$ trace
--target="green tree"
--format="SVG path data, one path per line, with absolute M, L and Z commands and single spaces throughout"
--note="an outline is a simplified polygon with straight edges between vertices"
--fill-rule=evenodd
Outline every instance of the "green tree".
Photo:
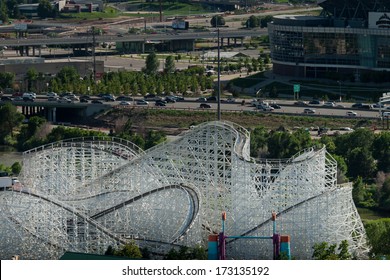
M 38 15 L 40 18 L 44 18 L 53 17 L 54 13 L 54 10 L 49 0 L 39 0 L 39 4 L 37 10 Z
M 6 3 L 5 2 L 7 1 L 1 1 L 0 4 L 0 20 L 2 20 L 4 22 L 8 22 L 8 11 Z
M 161 131 L 156 131 L 152 130 L 147 133 L 145 141 L 145 149 L 148 149 L 156 145 L 165 141 L 166 141 L 166 137 L 165 133 Z
M 390 176 L 388 177 L 387 177 L 383 183 L 383 184 L 380 189 L 379 207 L 384 210 L 389 211 L 390 211 Z
M 260 20 L 260 27 L 262 28 L 266 28 L 269 22 L 270 22 L 274 19 L 273 18 L 272 16 L 264 16 L 266 17 L 262 17 Z
M 382 219 L 365 221 L 365 228 L 369 243 L 371 246 L 371 253 L 373 256 L 384 255 L 390 255 L 390 218 L 384 218 Z
M 314 251 L 313 252 L 312 258 L 316 260 L 347 260 L 351 259 L 351 256 L 348 250 L 348 242 L 347 240 L 343 240 L 339 245 L 335 244 L 330 245 L 326 242 L 318 243 L 320 244 L 315 244 L 313 247 Z M 336 250 L 337 247 L 337 252 Z
M 174 59 L 173 56 L 169 55 L 171 56 L 169 56 L 165 59 L 164 72 L 167 73 L 172 73 L 176 70 L 175 65 Z
M 158 70 L 160 64 L 156 54 L 155 53 L 154 51 L 147 56 L 145 63 L 145 67 L 142 69 L 144 73 L 149 74 L 156 74 Z
M 14 163 L 13 163 L 11 167 L 12 171 L 12 172 L 14 175 L 18 175 L 21 171 L 22 167 L 20 163 L 21 162 L 16 162 Z
M 253 15 L 251 15 L 246 22 L 246 27 L 248 28 L 252 28 L 259 27 L 260 23 L 260 22 L 259 18 Z
M 173 248 L 169 251 L 165 258 L 167 260 L 206 260 L 207 258 L 207 254 L 204 248 L 200 246 L 196 246 L 192 248 L 191 248 L 185 246 L 181 247 L 180 247 L 178 251 Z
M 363 148 L 359 147 L 352 150 L 349 154 L 347 159 L 348 167 L 348 172 L 349 176 L 354 177 L 362 176 L 364 178 L 368 178 L 373 176 L 376 170 L 376 162 L 368 148 Z
M 225 19 L 220 15 L 215 15 L 211 18 L 210 23 L 212 27 L 224 26 L 225 24 Z
M 14 0 L 10 0 L 6 1 L 6 3 L 8 12 L 8 16 L 12 18 L 17 19 L 20 17 L 20 12 L 18 6 L 18 1 Z
M 46 119 L 36 116 L 34 116 L 30 118 L 28 123 L 22 127 L 19 134 L 17 138 L 18 140 L 18 146 L 19 150 L 27 150 L 35 147 L 39 145 L 43 144 L 43 140 L 41 136 L 36 135 L 41 126 L 45 123 L 46 123 Z
M 116 256 L 120 256 L 125 257 L 139 259 L 137 258 L 142 258 L 142 254 L 141 251 L 134 241 L 131 242 L 125 245 L 121 248 L 117 250 L 114 250 L 114 255 Z M 107 254 L 107 251 L 106 252 Z
M 373 155 L 377 161 L 378 169 L 379 170 L 386 172 L 390 172 L 390 132 L 385 131 L 387 132 L 381 132 L 380 134 L 376 135 L 372 145 Z
M 32 90 L 33 86 L 36 85 L 36 81 L 38 80 L 38 74 L 37 70 L 33 67 L 32 67 L 28 69 L 26 73 L 26 79 L 28 84 L 27 86 L 28 90 Z
M 15 74 L 10 72 L 1 72 L 0 75 L 0 88 L 4 89 L 5 88 L 11 88 L 14 82 L 15 78 Z
M 20 113 L 18 112 L 16 107 L 10 103 L 7 102 L 7 103 L 1 106 L 0 109 L 0 120 L 2 120 L 0 123 L 0 142 L 4 144 L 4 140 L 5 136 L 9 135 L 13 136 L 13 130 L 20 125 L 24 119 L 24 116 Z
M 257 157 L 265 153 L 267 145 L 268 131 L 263 127 L 256 127 L 255 129 L 251 131 L 250 142 L 250 148 L 251 156 L 256 157 Z
M 77 82 L 80 80 L 80 76 L 76 68 L 72 66 L 65 66 L 57 73 L 57 77 L 62 84 L 69 84 Z

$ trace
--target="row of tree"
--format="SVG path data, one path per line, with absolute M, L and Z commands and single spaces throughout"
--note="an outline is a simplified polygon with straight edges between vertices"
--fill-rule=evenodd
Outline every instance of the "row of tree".
M 26 0 L 9 0 L 5 1 L 0 1 L 0 18 L 3 22 L 7 22 L 10 18 L 14 19 L 18 19 L 22 18 L 18 5 L 23 4 L 39 3 L 37 10 L 38 16 L 42 18 L 56 18 L 59 14 L 58 7 L 53 6 L 49 0 L 34 0 L 30 1 Z
M 147 56 L 145 66 L 141 72 L 133 71 L 110 72 L 104 73 L 103 77 L 99 81 L 95 81 L 92 76 L 81 77 L 75 67 L 65 66 L 58 72 L 56 76 L 48 79 L 40 72 L 33 68 L 28 69 L 26 73 L 25 80 L 29 91 L 40 91 L 46 88 L 46 84 L 48 84 L 47 90 L 57 92 L 72 92 L 80 94 L 93 94 L 104 93 L 134 95 L 152 93 L 162 94 L 164 92 L 179 92 L 185 95 L 187 91 L 198 92 L 213 88 L 213 78 L 206 75 L 204 67 L 200 66 L 180 71 L 176 70 L 175 64 L 173 56 L 169 56 L 165 59 L 164 72 L 158 72 L 159 66 L 159 61 L 155 53 L 152 53 Z M 0 73 L 0 88 L 5 88 L 12 87 L 15 77 L 14 73 Z
M 335 137 L 325 136 L 318 140 L 313 140 L 308 131 L 302 129 L 291 132 L 285 131 L 269 131 L 263 127 L 257 127 L 251 133 L 251 152 L 253 157 L 278 158 L 288 158 L 306 148 L 325 145 L 328 151 L 338 163 L 338 182 L 341 183 L 350 180 L 354 182 L 354 195 L 355 203 L 360 206 L 369 207 L 390 211 L 390 132 L 386 131 L 376 134 L 372 130 L 361 128 L 356 130 L 351 133 L 335 135 Z

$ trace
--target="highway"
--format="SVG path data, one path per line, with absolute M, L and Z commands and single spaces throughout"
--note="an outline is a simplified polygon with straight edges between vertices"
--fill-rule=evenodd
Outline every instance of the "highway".
M 111 42 L 145 42 L 149 40 L 156 41 L 162 40 L 166 41 L 175 40 L 203 39 L 210 38 L 216 38 L 218 34 L 214 31 L 192 32 L 191 31 L 185 32 L 177 32 L 169 31 L 165 33 L 147 34 L 131 34 L 109 35 L 96 35 L 94 40 L 98 43 Z M 93 38 L 92 36 L 75 36 L 47 38 L 22 38 L 6 39 L 0 40 L 0 47 L 33 46 L 40 46 L 44 45 L 48 46 L 53 45 L 75 45 L 92 44 Z M 220 38 L 239 38 L 264 35 L 268 34 L 267 28 L 260 29 L 240 30 L 226 30 L 220 29 Z
M 281 109 L 276 109 L 271 112 L 265 112 L 256 108 L 250 104 L 250 100 L 245 100 L 246 104 L 242 105 L 242 99 L 237 99 L 234 103 L 229 103 L 224 99 L 221 100 L 221 110 L 227 112 L 235 112 L 246 111 L 267 113 L 274 114 L 288 114 L 314 116 L 329 116 L 349 118 L 378 118 L 380 117 L 378 109 L 365 110 L 351 107 L 353 103 L 341 102 L 336 105 L 340 107 L 325 107 L 322 105 L 314 105 L 300 106 L 294 105 L 294 101 L 290 100 L 270 100 L 270 103 L 274 102 L 280 105 Z M 54 101 L 47 101 L 46 96 L 40 95 L 34 102 L 16 101 L 11 102 L 16 106 L 24 106 L 60 107 L 79 108 L 89 106 L 129 108 L 134 107 L 152 109 L 168 109 L 191 110 L 201 110 L 208 111 L 217 110 L 217 104 L 215 101 L 203 102 L 196 101 L 197 98 L 187 98 L 183 101 L 179 101 L 174 103 L 167 103 L 166 106 L 156 106 L 154 101 L 148 101 L 148 105 L 137 105 L 135 101 L 143 99 L 140 97 L 136 97 L 133 101 L 129 101 L 131 105 L 119 105 L 120 101 L 108 102 L 103 102 L 103 104 L 85 103 L 76 102 L 70 103 L 61 103 Z M 201 103 L 206 103 L 210 104 L 211 108 L 201 109 L 199 107 Z M 310 108 L 315 110 L 315 113 L 309 114 L 304 113 L 304 108 Z M 346 116 L 348 111 L 354 111 L 357 115 L 353 117 Z M 98 99 L 98 97 L 92 97 L 92 99 Z M 0 104 L 5 103 L 2 100 Z

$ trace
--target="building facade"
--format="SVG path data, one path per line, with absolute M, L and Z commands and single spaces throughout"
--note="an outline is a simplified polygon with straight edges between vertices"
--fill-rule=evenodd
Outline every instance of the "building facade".
M 348 78 L 355 81 L 365 81 L 369 75 L 375 75 L 379 72 L 386 76 L 390 69 L 390 1 L 351 0 L 343 1 L 325 0 L 317 2 L 323 9 L 320 16 L 301 16 L 287 15 L 275 16 L 273 22 L 268 25 L 268 29 L 270 38 L 271 56 L 273 60 L 275 74 L 302 77 L 343 79 Z

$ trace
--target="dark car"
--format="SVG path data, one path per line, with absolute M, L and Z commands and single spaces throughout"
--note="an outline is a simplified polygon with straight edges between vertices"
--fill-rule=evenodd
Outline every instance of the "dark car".
M 281 109 L 281 106 L 275 103 L 273 103 L 269 105 L 271 107 L 275 109 Z
M 351 106 L 353 108 L 361 108 L 363 105 L 363 103 L 356 103 Z
M 176 102 L 175 98 L 171 97 L 172 96 L 168 96 L 165 98 L 165 102 L 170 103 L 175 103 Z
M 91 96 L 89 95 L 84 95 L 80 96 L 80 101 L 81 103 L 81 99 L 85 99 L 90 100 L 91 98 Z
M 103 102 L 99 100 L 92 100 L 91 103 L 96 104 L 103 104 Z
M 217 101 L 217 97 L 215 96 L 211 96 L 207 98 L 207 101 Z
M 158 100 L 155 102 L 155 106 L 166 106 L 166 102 L 161 100 Z
M 200 108 L 211 108 L 211 105 L 205 103 L 201 103 L 199 107 Z
M 117 97 L 116 100 L 119 101 L 133 101 L 133 98 L 129 96 L 122 95 L 122 96 Z
M 35 102 L 34 101 L 34 99 L 30 97 L 23 97 L 23 101 Z
M 89 100 L 85 98 L 81 98 L 80 101 L 80 103 L 88 103 L 89 101 Z
M 103 100 L 107 102 L 111 102 L 115 101 L 115 97 L 111 96 L 105 96 L 104 95 Z
M 1 101 L 12 101 L 12 98 L 7 96 L 2 96 L 1 99 Z

